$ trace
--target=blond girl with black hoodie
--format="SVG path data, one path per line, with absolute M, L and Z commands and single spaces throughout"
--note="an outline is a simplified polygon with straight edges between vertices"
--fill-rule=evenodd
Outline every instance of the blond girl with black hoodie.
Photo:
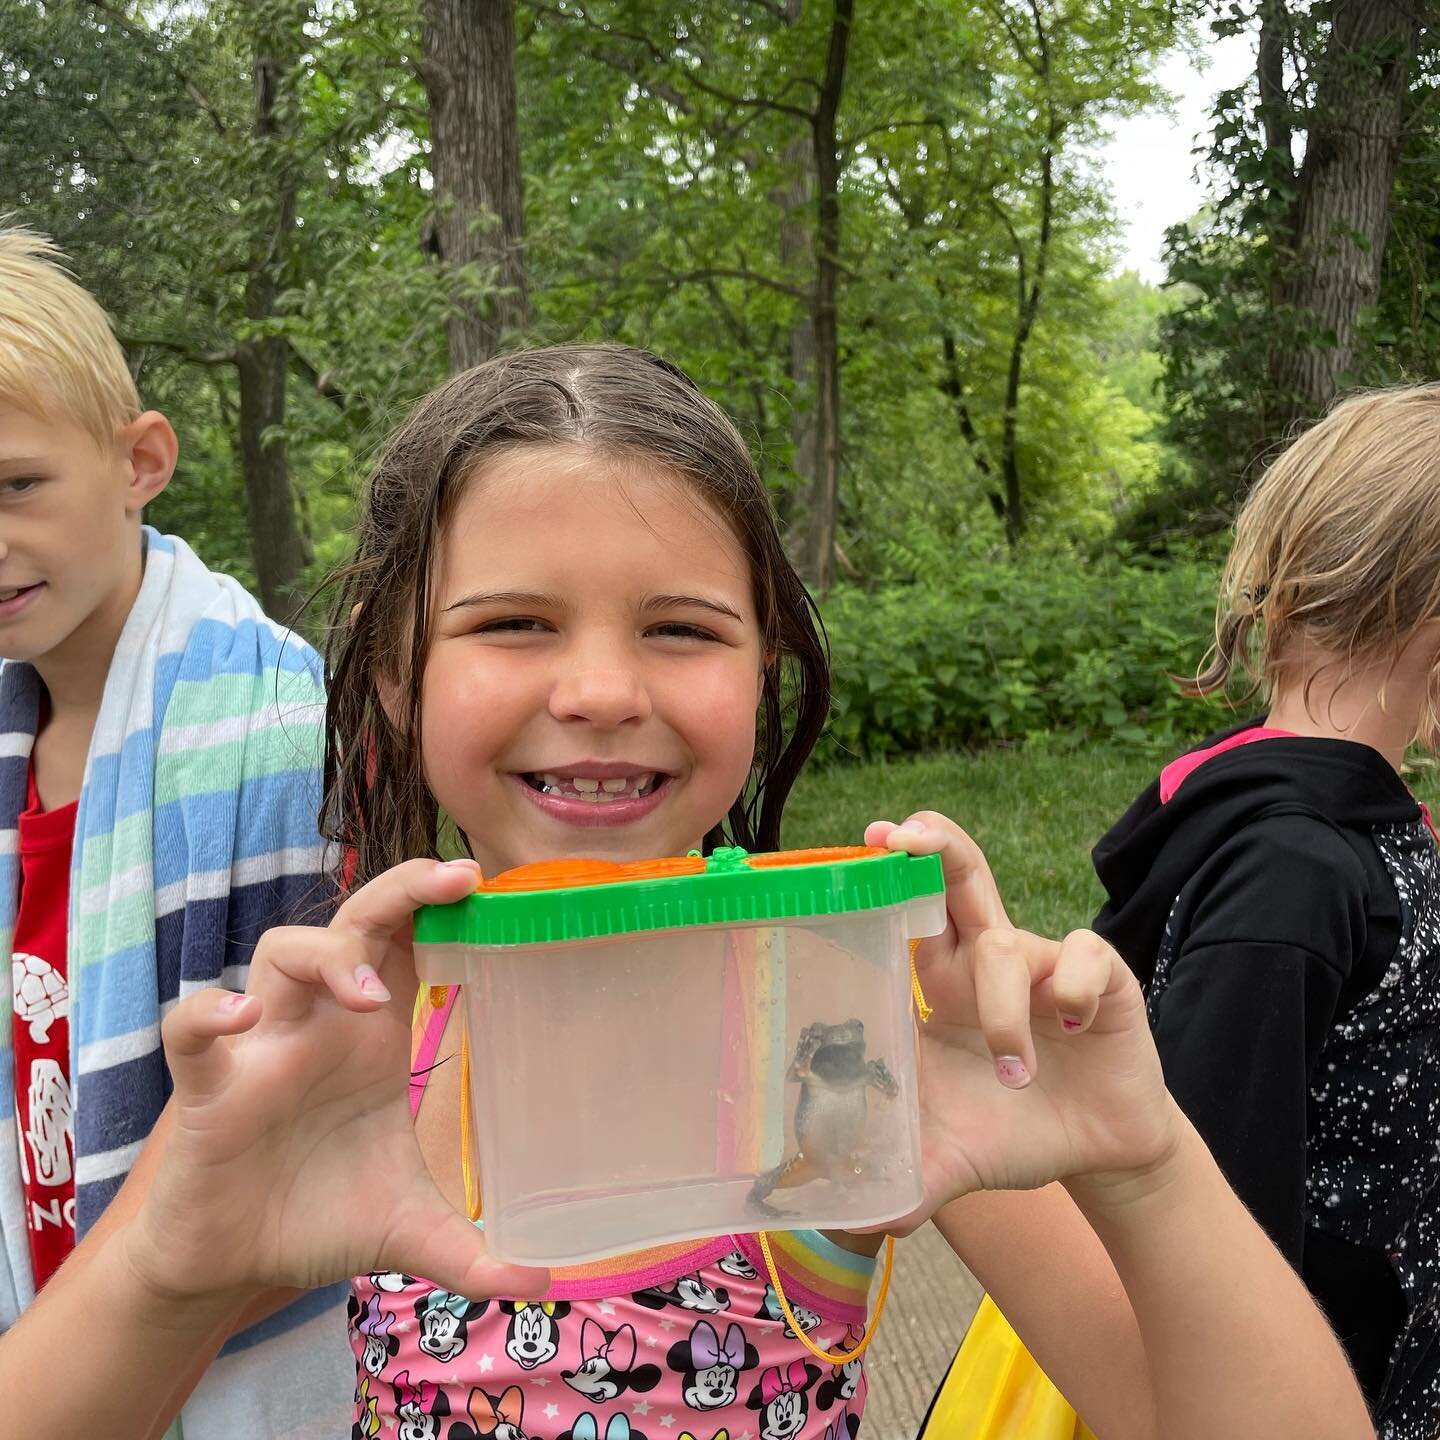
M 1433 824 L 1400 775 L 1408 745 L 1435 748 L 1440 666 L 1440 385 L 1351 398 L 1291 446 L 1265 475 L 1243 507 L 1222 585 L 1213 661 L 1190 687 L 1197 695 L 1225 691 L 1240 676 L 1266 701 L 1262 718 L 1228 731 L 1171 763 L 1094 850 L 1095 865 L 1109 898 L 1095 925 L 1140 975 L 1168 1087 L 1201 1133 L 1233 1186 L 1302 1275 L 1343 1339 L 1383 1437 L 1433 1436 L 1440 1393 L 1440 865 Z

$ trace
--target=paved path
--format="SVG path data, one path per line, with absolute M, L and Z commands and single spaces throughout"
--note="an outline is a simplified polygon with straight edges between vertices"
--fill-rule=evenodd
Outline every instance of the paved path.
M 944 1374 L 980 1300 L 980 1288 L 932 1225 L 927 1225 L 907 1239 L 898 1241 L 890 1297 L 878 1335 L 865 1360 L 871 1387 L 858 1440 L 912 1440 L 940 1379 Z

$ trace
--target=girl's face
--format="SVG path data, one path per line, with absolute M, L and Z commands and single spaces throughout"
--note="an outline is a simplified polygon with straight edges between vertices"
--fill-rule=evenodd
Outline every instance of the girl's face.
M 466 488 L 440 549 L 431 647 L 422 678 L 421 731 L 426 779 L 436 799 L 465 833 L 485 874 L 553 858 L 644 859 L 694 849 L 740 794 L 752 763 L 763 660 L 749 567 L 733 532 L 686 481 L 663 471 L 563 447 L 519 449 L 496 462 Z

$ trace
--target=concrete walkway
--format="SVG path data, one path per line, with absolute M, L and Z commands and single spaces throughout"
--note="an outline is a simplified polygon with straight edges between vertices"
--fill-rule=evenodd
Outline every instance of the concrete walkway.
M 939 1381 L 945 1373 L 980 1301 L 981 1289 L 933 1226 L 928 1224 L 908 1239 L 898 1241 L 890 1296 L 878 1335 L 865 1360 L 870 1387 L 859 1440 L 913 1440 Z

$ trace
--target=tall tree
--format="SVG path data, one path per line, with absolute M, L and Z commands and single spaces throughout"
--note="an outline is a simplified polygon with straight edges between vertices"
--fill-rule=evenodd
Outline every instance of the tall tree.
M 1433 121 L 1440 39 L 1435 0 L 1256 0 L 1219 11 L 1213 27 L 1221 34 L 1257 32 L 1256 66 L 1249 83 L 1219 95 L 1209 162 L 1218 183 L 1204 213 L 1170 233 L 1168 275 L 1185 301 L 1162 321 L 1170 437 L 1191 460 L 1191 472 L 1163 505 L 1167 529 L 1222 527 L 1263 462 L 1302 420 L 1318 417 L 1348 385 L 1389 383 L 1427 373 L 1435 311 L 1426 280 L 1426 256 L 1433 248 L 1434 178 L 1440 166 Z M 1396 193 L 1401 197 L 1401 245 L 1394 260 Z
M 708 180 L 717 159 L 744 175 L 743 191 L 767 193 L 778 210 L 777 241 L 759 266 L 749 256 L 750 235 L 729 230 L 716 237 L 721 253 L 694 253 L 694 262 L 679 270 L 667 266 L 653 277 L 665 287 L 730 280 L 799 298 L 806 308 L 787 326 L 792 399 L 792 463 L 804 483 L 805 530 L 800 559 L 804 575 L 822 594 L 833 582 L 842 457 L 840 314 L 843 275 L 841 177 L 850 158 L 840 121 L 854 18 L 854 0 L 831 0 L 824 6 L 799 0 L 754 0 L 731 17 L 673 6 L 564 5 L 548 0 L 524 0 L 530 11 L 546 21 L 567 24 L 586 36 L 590 55 L 621 73 L 657 106 L 674 127 L 683 165 L 695 147 L 694 180 Z M 750 50 L 762 36 L 773 68 L 758 76 Z M 696 252 L 697 235 L 680 242 Z
M 301 0 L 154 7 L 142 0 L 87 0 L 79 6 L 25 6 L 0 32 L 0 199 L 60 238 L 114 313 L 147 393 L 182 422 L 184 472 L 156 512 L 252 579 L 269 546 L 264 518 L 250 523 L 245 480 L 282 461 L 318 565 L 343 554 L 354 464 L 397 410 L 448 368 L 448 325 L 467 302 L 494 328 L 496 301 L 528 294 L 537 337 L 631 340 L 673 356 L 745 424 L 791 524 L 787 544 L 817 580 L 921 573 L 960 542 L 988 547 L 1009 515 L 1034 528 L 1102 524 L 1111 498 L 1150 472 L 1136 405 L 1120 405 L 1093 357 L 1105 320 L 1105 247 L 1115 224 L 1083 161 L 1100 119 L 1143 100 L 1145 71 L 1172 24 L 1164 0 L 1035 0 L 1050 55 L 1046 90 L 1030 0 L 907 0 L 853 11 L 853 0 L 739 0 L 729 8 L 667 0 L 520 0 L 514 46 L 528 236 L 519 285 L 502 285 L 498 259 L 429 264 L 415 235 L 444 247 L 441 120 L 424 87 L 477 69 L 431 31 L 428 67 L 418 0 L 314 6 L 301 35 L 282 34 L 255 66 L 263 26 L 300 12 Z M 818 443 L 822 404 L 831 438 L 823 477 Z M 1424 186 L 1410 185 L 1409 213 L 1423 213 Z M 1020 502 L 1007 504 L 1003 452 Z
M 1037 222 L 1033 242 L 1027 247 L 1000 194 L 989 198 L 1009 237 L 1016 264 L 1016 316 L 1010 342 L 1003 406 L 1000 463 L 1005 495 L 1004 514 L 1007 541 L 1016 547 L 1026 526 L 1018 450 L 1019 408 L 1027 351 L 1045 294 L 1055 214 L 1057 152 L 1066 126 L 1056 99 L 1050 34 L 1039 0 L 1028 0 L 1030 36 L 1013 26 L 1006 27 L 1022 63 L 1033 75 L 1041 137 L 1038 152 Z
M 1279 400 L 1278 422 L 1283 432 L 1293 420 L 1321 415 L 1338 391 L 1339 377 L 1351 371 L 1356 321 L 1378 298 L 1389 225 L 1390 202 L 1405 125 L 1406 102 L 1419 34 L 1419 6 L 1412 0 L 1331 0 L 1329 33 L 1315 68 L 1313 108 L 1307 119 L 1305 155 L 1296 177 L 1280 147 L 1288 141 L 1288 130 L 1279 114 L 1271 53 L 1263 46 L 1259 79 L 1271 158 L 1278 161 L 1282 183 L 1294 186 L 1297 196 L 1293 211 L 1281 210 L 1287 222 L 1275 237 L 1280 266 L 1276 298 L 1289 321 L 1284 330 L 1288 341 L 1272 351 L 1271 377 Z M 1267 0 L 1277 10 L 1283 0 Z
M 1117 16 L 1073 0 L 997 0 L 978 8 L 966 49 L 985 58 L 983 71 L 951 73 L 944 60 L 918 57 L 909 77 L 925 107 L 871 141 L 870 160 L 907 233 L 910 273 L 925 276 L 933 290 L 934 382 L 946 399 L 977 478 L 1014 548 L 1025 533 L 1032 507 L 1050 489 L 1045 448 L 1034 444 L 1042 390 L 1053 387 L 1058 369 L 1046 327 L 1068 325 L 1066 313 L 1096 295 L 1102 271 L 1081 258 L 1095 243 L 1103 216 L 1093 182 L 1077 155 L 1110 116 L 1132 112 L 1152 97 L 1149 64 L 1175 38 L 1174 18 L 1159 7 L 1136 6 Z M 975 334 L 976 316 L 987 315 L 983 336 Z M 1058 265 L 1062 283 L 1051 284 Z
M 829 591 L 834 579 L 836 521 L 840 487 L 841 449 L 841 382 L 839 344 L 839 292 L 841 269 L 841 211 L 839 185 L 842 156 L 838 120 L 853 22 L 853 0 L 833 0 L 825 63 L 811 120 L 816 181 L 816 233 L 813 302 L 816 402 L 815 435 L 815 468 L 808 507 L 807 576 L 822 595 Z
M 523 189 L 514 64 L 515 38 L 513 0 L 423 0 L 422 73 L 428 99 L 432 171 L 437 199 L 432 233 L 435 252 L 449 273 L 453 288 L 448 333 L 451 370 L 463 370 L 493 355 L 505 337 L 526 327 L 528 316 L 524 239 Z
M 290 474 L 286 434 L 290 347 L 283 333 L 274 331 L 278 299 L 293 277 L 292 251 L 299 183 L 295 141 L 300 126 L 299 105 L 294 93 L 309 4 L 283 0 L 268 0 L 249 17 L 254 26 L 252 157 L 257 174 L 244 300 L 245 329 L 233 352 L 239 382 L 238 441 L 260 597 L 268 613 L 284 621 L 295 618 L 304 600 L 303 576 L 312 556 L 298 521 Z
M 815 272 L 815 233 L 810 219 L 814 186 L 813 137 L 808 126 L 797 131 L 784 148 L 782 178 L 770 189 L 770 198 L 780 211 L 778 248 L 781 274 L 804 284 Z M 816 431 L 816 336 L 813 306 L 795 306 L 788 333 L 788 363 L 791 399 L 790 410 L 791 466 L 806 496 L 814 490 L 818 474 Z

